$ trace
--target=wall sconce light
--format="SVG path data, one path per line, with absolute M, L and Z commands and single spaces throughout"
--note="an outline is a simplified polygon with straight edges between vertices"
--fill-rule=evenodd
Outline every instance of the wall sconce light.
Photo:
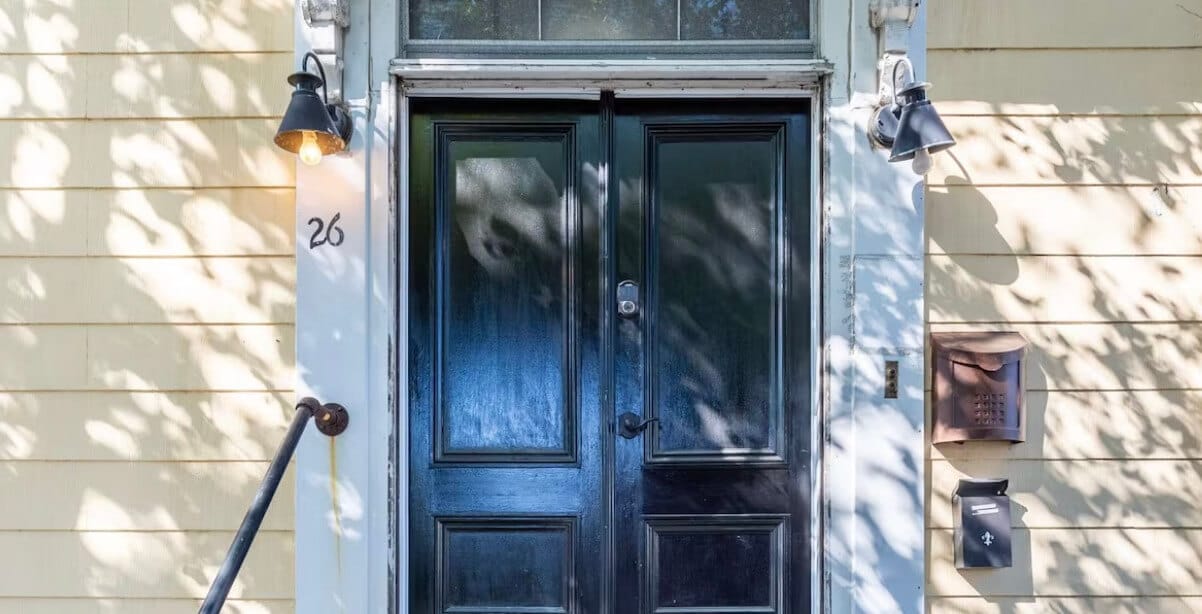
M 891 148 L 890 162 L 900 162 L 912 160 L 914 173 L 926 175 L 932 167 L 931 155 L 950 148 L 957 144 L 925 93 L 931 84 L 912 80 L 913 68 L 909 60 L 903 56 L 893 66 L 893 93 L 892 100 L 875 111 L 870 122 L 869 132 L 874 141 L 883 146 Z M 898 69 L 904 64 L 908 69 L 905 85 L 898 89 Z
M 309 166 L 320 162 L 323 156 L 345 151 L 352 135 L 353 126 L 350 116 L 339 106 L 329 104 L 324 67 L 316 54 L 308 51 L 303 58 L 301 71 L 290 75 L 287 80 L 295 89 L 274 140 L 277 145 L 283 149 L 298 155 L 301 161 Z M 310 73 L 307 68 L 310 59 L 316 64 L 319 74 Z M 318 97 L 317 88 L 322 88 L 324 96 Z

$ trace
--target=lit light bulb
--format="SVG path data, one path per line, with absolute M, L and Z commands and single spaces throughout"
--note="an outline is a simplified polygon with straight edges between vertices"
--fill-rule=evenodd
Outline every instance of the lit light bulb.
M 931 155 L 927 149 L 923 148 L 916 151 L 913 161 L 912 167 L 914 172 L 920 175 L 926 175 L 932 169 L 932 159 Z
M 303 134 L 302 144 L 298 152 L 299 158 L 304 164 L 312 166 L 318 164 L 322 159 L 322 153 L 314 132 L 306 130 Z

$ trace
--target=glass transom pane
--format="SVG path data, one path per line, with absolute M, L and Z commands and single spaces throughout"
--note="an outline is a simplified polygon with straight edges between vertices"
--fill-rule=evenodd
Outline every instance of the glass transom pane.
M 570 40 L 597 41 L 681 41 L 804 40 L 809 38 L 810 0 L 409 0 L 410 38 L 414 40 L 483 40 L 506 41 Z

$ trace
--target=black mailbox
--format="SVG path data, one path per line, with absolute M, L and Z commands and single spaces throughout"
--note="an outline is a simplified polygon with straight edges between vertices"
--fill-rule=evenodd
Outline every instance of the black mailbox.
M 953 496 L 954 518 L 955 563 L 958 569 L 1012 567 L 1010 500 L 1006 494 L 1008 479 L 961 479 Z

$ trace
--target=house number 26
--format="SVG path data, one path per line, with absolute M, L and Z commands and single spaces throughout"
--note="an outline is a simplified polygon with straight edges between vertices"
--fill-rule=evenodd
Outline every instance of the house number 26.
M 342 229 L 336 226 L 340 218 L 340 213 L 336 213 L 329 222 L 327 226 L 320 217 L 314 217 L 308 220 L 307 225 L 316 227 L 311 236 L 309 245 L 310 249 L 314 249 L 319 246 L 327 243 L 332 246 L 336 247 L 342 244 L 345 237 Z

